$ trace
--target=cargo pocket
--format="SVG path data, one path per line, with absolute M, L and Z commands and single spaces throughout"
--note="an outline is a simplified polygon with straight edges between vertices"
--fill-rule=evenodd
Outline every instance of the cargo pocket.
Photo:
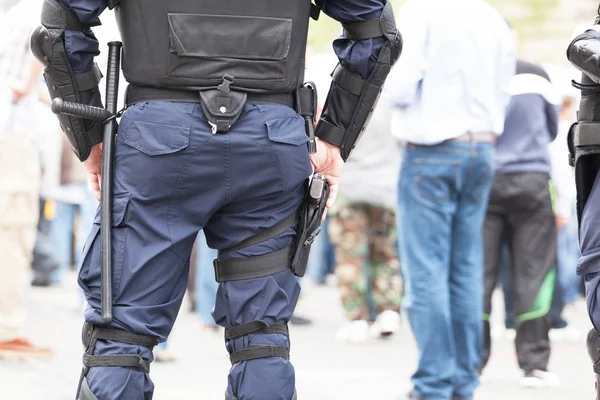
M 79 284 L 89 296 L 99 299 L 100 295 L 101 259 L 100 220 L 100 212 L 97 212 L 91 231 L 85 244 L 81 257 L 81 267 L 79 273 Z M 125 245 L 127 234 L 127 228 L 124 223 L 127 208 L 131 197 L 130 193 L 122 193 L 113 195 L 112 206 L 112 258 L 113 292 L 114 296 L 118 294 L 123 267 Z
M 292 23 L 292 19 L 268 17 L 198 14 L 168 13 L 170 49 L 167 77 L 189 78 L 222 79 L 226 66 L 231 65 L 231 59 L 236 60 L 236 79 L 261 80 L 283 80 L 285 75 L 285 61 L 290 50 Z M 209 62 L 198 62 L 199 58 L 211 61 Z
M 303 183 L 306 178 L 313 173 L 306 144 L 309 140 L 306 132 L 304 120 L 300 116 L 296 116 L 278 119 L 274 119 L 266 122 L 268 136 L 273 145 L 270 146 L 273 157 L 278 161 L 280 169 L 283 173 L 287 188 Z

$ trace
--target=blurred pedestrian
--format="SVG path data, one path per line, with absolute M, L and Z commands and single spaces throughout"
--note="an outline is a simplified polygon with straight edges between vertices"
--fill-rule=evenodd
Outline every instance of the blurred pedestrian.
M 329 233 L 336 252 L 336 263 L 335 272 L 339 282 L 341 299 L 347 322 L 338 330 L 337 339 L 350 342 L 364 342 L 370 337 L 386 337 L 396 332 L 400 325 L 400 306 L 402 285 L 399 271 L 400 267 L 396 250 L 397 239 L 395 221 L 396 188 L 399 158 L 399 147 L 392 137 L 390 127 L 390 109 L 380 104 L 373 114 L 368 130 L 370 141 L 361 142 L 344 166 L 344 173 L 340 183 L 337 202 L 330 212 Z
M 497 283 L 501 248 L 507 228 L 511 231 L 511 287 L 516 320 L 516 349 L 519 366 L 524 372 L 522 385 L 530 387 L 542 387 L 558 385 L 559 379 L 557 375 L 548 371 L 550 348 L 548 333 L 552 323 L 549 315 L 556 275 L 557 234 L 550 189 L 550 179 L 551 165 L 547 146 L 557 137 L 560 98 L 546 71 L 539 66 L 518 60 L 516 73 L 511 81 L 511 98 L 506 117 L 505 128 L 496 145 L 496 172 L 492 186 L 484 228 L 485 258 L 485 281 L 484 316 L 491 314 L 491 298 Z M 490 357 L 491 345 L 489 318 L 484 318 L 485 343 L 481 368 L 485 367 Z
M 20 118 L 18 111 L 23 111 L 37 84 L 41 67 L 29 52 L 29 36 L 36 22 L 31 10 L 41 9 L 41 2 L 37 0 L 23 0 L 7 11 L 0 21 L 0 35 L 3 39 L 0 43 L 0 221 L 0 357 L 46 357 L 51 355 L 50 349 L 39 347 L 23 336 L 22 330 L 26 320 L 27 281 L 29 277 L 38 220 L 40 177 L 39 152 L 33 141 L 35 131 L 31 122 L 36 119 L 29 115 L 28 119 Z
M 398 24 L 402 29 L 405 46 L 402 56 L 392 72 L 393 78 L 386 84 L 395 107 L 393 128 L 399 140 L 406 142 L 401 164 L 398 192 L 398 221 L 400 257 L 405 283 L 405 296 L 403 301 L 419 351 L 419 367 L 412 378 L 414 389 L 408 396 L 412 399 L 471 399 L 479 382 L 477 370 L 481 360 L 482 338 L 483 254 L 482 228 L 493 172 L 494 140 L 503 130 L 505 110 L 509 100 L 509 83 L 515 67 L 514 40 L 504 18 L 483 0 L 408 0 L 401 9 Z

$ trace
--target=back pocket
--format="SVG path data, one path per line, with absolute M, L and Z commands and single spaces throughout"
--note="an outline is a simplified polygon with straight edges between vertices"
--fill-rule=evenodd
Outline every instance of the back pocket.
M 190 128 L 174 125 L 153 122 L 139 121 L 127 121 L 127 123 L 122 125 L 119 131 L 119 135 L 125 144 L 138 150 L 147 155 L 152 156 L 175 153 L 186 148 L 189 144 Z

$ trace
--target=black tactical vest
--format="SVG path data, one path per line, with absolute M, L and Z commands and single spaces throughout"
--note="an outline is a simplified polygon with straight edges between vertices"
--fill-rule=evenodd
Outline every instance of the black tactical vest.
M 118 3 L 116 13 L 123 44 L 123 73 L 128 82 L 136 85 L 176 89 L 202 90 L 216 88 L 223 83 L 226 75 L 231 89 L 252 93 L 290 93 L 303 84 L 308 26 L 311 9 L 311 0 L 114 0 L 108 2 L 113 6 Z

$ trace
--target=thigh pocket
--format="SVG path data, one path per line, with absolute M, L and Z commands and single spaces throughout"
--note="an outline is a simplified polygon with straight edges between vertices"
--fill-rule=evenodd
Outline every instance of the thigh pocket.
M 415 188 L 416 196 L 423 202 L 432 206 L 438 207 L 443 206 L 451 201 L 456 191 L 456 184 L 460 170 L 460 160 L 455 160 L 428 158 L 416 158 L 411 161 L 414 169 Z
M 101 258 L 101 245 L 100 234 L 101 230 L 100 221 L 100 211 L 96 215 L 91 231 L 85 244 L 81 257 L 81 266 L 79 274 L 79 284 L 86 292 L 96 298 L 100 298 Z M 111 248 L 112 252 L 112 267 L 113 295 L 116 296 L 119 290 L 123 267 L 124 253 L 127 234 L 127 228 L 124 221 L 130 198 L 130 193 L 122 193 L 113 195 L 112 206 L 112 244 Z
M 278 162 L 280 168 L 283 173 L 287 188 L 292 187 L 303 182 L 312 172 L 308 151 L 306 144 L 309 140 L 306 132 L 305 121 L 298 115 L 288 117 L 279 119 L 273 119 L 266 122 L 268 137 L 273 144 L 271 152 Z

